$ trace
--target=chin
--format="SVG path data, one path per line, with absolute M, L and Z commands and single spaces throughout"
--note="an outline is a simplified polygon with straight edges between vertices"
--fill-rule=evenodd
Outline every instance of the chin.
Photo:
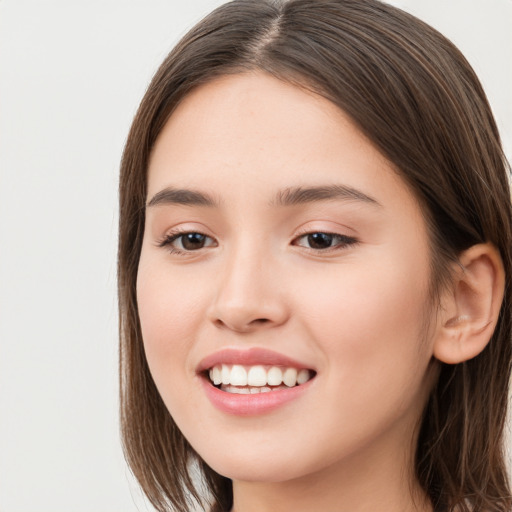
M 211 466 L 216 472 L 225 477 L 235 481 L 275 483 L 283 482 L 299 478 L 304 475 L 297 471 L 295 467 L 292 472 L 293 461 L 283 466 L 270 463 L 253 465 L 245 461 L 238 460 L 236 463 L 222 463 Z
M 203 459 L 215 472 L 229 479 L 238 481 L 276 483 L 297 479 L 319 471 L 323 468 L 322 462 L 308 460 L 301 451 L 294 450 L 290 453 L 275 449 L 263 451 L 258 449 L 256 453 L 239 450 L 231 450 L 231 455 L 227 449 L 222 455 L 218 453 L 199 454 Z

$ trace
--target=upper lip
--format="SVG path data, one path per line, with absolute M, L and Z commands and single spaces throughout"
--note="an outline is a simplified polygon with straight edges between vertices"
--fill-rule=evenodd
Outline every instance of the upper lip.
M 240 349 L 228 348 L 213 353 L 207 356 L 200 361 L 197 369 L 198 373 L 205 371 L 219 364 L 237 364 L 249 366 L 254 365 L 267 365 L 289 367 L 300 369 L 312 369 L 310 366 L 287 356 L 267 349 L 259 348 Z

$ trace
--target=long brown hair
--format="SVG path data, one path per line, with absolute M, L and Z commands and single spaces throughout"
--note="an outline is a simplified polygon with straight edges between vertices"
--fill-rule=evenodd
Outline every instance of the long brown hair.
M 416 476 L 437 510 L 510 511 L 512 502 L 504 460 L 503 437 L 511 363 L 512 219 L 507 165 L 493 116 L 479 81 L 463 56 L 446 38 L 413 16 L 375 0 L 236 0 L 222 6 L 196 25 L 170 53 L 153 79 L 143 99 L 128 136 L 121 167 L 118 277 L 119 283 L 121 408 L 122 434 L 127 461 L 156 510 L 187 512 L 190 496 L 201 502 L 202 491 L 190 474 L 191 462 L 196 459 L 214 511 L 228 511 L 232 506 L 231 481 L 213 472 L 195 453 L 180 432 L 163 403 L 147 368 L 136 303 L 136 278 L 144 228 L 148 158 L 157 137 L 175 107 L 192 89 L 221 75 L 257 69 L 324 96 L 345 111 L 368 138 L 391 161 L 419 199 L 430 227 L 434 291 L 449 279 L 448 264 L 471 245 L 491 241 L 500 251 L 506 274 L 505 294 L 496 330 L 486 349 L 474 359 L 458 365 L 441 364 L 440 375 L 424 411 L 416 454 Z

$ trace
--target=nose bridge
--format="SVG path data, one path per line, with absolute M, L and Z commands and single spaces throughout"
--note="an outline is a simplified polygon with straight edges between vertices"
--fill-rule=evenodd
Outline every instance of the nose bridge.
M 254 240 L 240 239 L 228 254 L 223 263 L 223 267 L 218 277 L 218 285 L 212 307 L 211 318 L 217 325 L 226 327 L 236 331 L 245 332 L 265 327 L 279 325 L 285 321 L 287 316 L 287 308 L 282 296 L 282 292 L 279 288 L 279 274 L 278 267 L 268 247 Z

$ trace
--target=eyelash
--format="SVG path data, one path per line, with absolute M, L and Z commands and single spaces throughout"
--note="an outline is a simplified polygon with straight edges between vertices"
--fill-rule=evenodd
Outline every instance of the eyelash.
M 182 255 L 190 255 L 191 253 L 199 251 L 202 248 L 195 250 L 189 250 L 177 248 L 172 245 L 175 241 L 187 235 L 191 234 L 204 236 L 208 239 L 213 240 L 212 238 L 205 234 L 198 231 L 182 230 L 175 230 L 165 235 L 165 237 L 157 243 L 158 247 L 167 248 L 171 254 Z
M 306 231 L 298 235 L 294 240 L 293 239 L 294 244 L 314 252 L 318 254 L 321 253 L 323 254 L 338 250 L 342 250 L 347 248 L 358 243 L 359 242 L 356 238 L 349 236 L 341 234 L 324 231 Z M 322 249 L 316 249 L 311 247 L 307 247 L 300 245 L 296 243 L 297 241 L 308 237 L 314 235 L 326 235 L 338 240 L 338 243 L 330 247 Z
M 341 250 L 358 243 L 356 238 L 345 235 L 323 231 L 305 231 L 294 238 L 292 244 L 303 248 L 318 254 Z M 182 255 L 189 255 L 202 249 L 217 245 L 215 241 L 209 236 L 198 231 L 176 230 L 165 235 L 163 239 L 157 242 L 158 247 L 167 248 L 171 254 Z M 181 249 L 173 246 L 173 243 L 182 237 L 190 234 L 203 236 L 210 240 L 214 241 L 214 244 L 208 245 L 195 250 L 191 250 Z M 322 249 L 318 249 L 301 245 L 295 242 L 313 235 L 326 235 L 338 240 L 338 244 Z

